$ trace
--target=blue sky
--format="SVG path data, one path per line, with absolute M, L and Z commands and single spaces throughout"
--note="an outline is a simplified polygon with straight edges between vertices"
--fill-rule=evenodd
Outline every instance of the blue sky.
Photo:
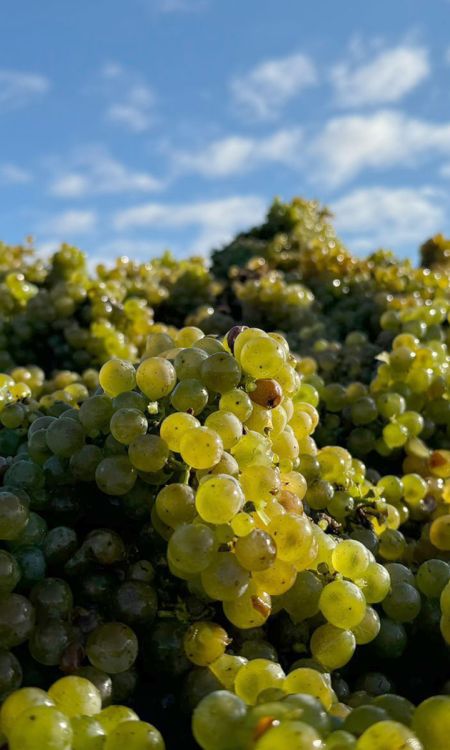
M 383 245 L 414 258 L 420 241 L 438 231 L 450 232 L 450 0 L 395 0 L 364 3 L 359 0 L 316 0 L 315 4 L 294 0 L 87 0 L 72 2 L 58 0 L 2 0 L 0 12 L 0 238 L 16 243 L 31 233 L 44 253 L 63 240 L 80 245 L 95 261 L 123 254 L 145 260 L 169 246 L 179 257 L 194 253 L 206 254 L 237 231 L 259 222 L 275 194 L 287 200 L 295 195 L 318 198 L 334 210 L 338 229 L 351 249 L 362 253 Z

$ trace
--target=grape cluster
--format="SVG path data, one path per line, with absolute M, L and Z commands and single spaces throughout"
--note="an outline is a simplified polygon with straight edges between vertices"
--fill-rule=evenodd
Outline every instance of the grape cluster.
M 101 691 L 85 677 L 75 676 L 65 676 L 53 683 L 47 691 L 39 688 L 22 688 L 10 694 L 3 703 L 0 713 L 1 730 L 10 750 L 35 750 L 39 748 L 52 748 L 59 750 L 121 750 L 125 746 L 133 750 L 165 750 L 165 744 L 159 731 L 151 724 L 141 721 L 135 711 L 125 705 L 103 706 L 103 697 Z
M 363 259 L 352 257 L 335 234 L 328 214 L 316 203 L 296 199 L 288 206 L 275 201 L 265 222 L 214 254 L 210 271 L 200 259 L 177 262 L 169 255 L 142 265 L 121 257 L 113 267 L 89 272 L 82 252 L 64 245 L 48 262 L 34 257 L 32 248 L 0 248 L 0 571 L 0 729 L 12 750 L 112 750 L 125 739 L 132 750 L 163 749 L 159 726 L 170 747 L 190 747 L 189 726 L 201 750 L 351 749 L 444 750 L 448 743 L 450 700 L 450 397 L 449 273 L 443 237 L 425 244 L 419 269 L 383 250 Z

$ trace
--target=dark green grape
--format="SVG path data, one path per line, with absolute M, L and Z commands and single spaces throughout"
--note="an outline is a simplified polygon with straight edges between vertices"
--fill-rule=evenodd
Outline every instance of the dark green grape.
M 65 563 L 73 554 L 77 548 L 78 542 L 76 532 L 71 528 L 63 526 L 53 528 L 49 531 L 45 539 L 43 547 L 45 557 L 47 561 L 48 565 L 60 565 Z
M 156 616 L 158 604 L 155 590 L 147 584 L 136 580 L 131 580 L 125 582 L 120 585 L 115 593 L 115 614 L 119 620 L 131 625 L 143 624 L 152 622 Z
M 0 648 L 0 701 L 4 701 L 5 697 L 20 687 L 22 682 L 22 669 L 20 663 L 16 657 L 12 652 Z
M 0 648 L 9 648 L 17 646 L 26 641 L 30 636 L 33 630 L 35 622 L 35 611 L 30 601 L 20 594 L 13 593 L 0 596 Z
M 100 626 L 90 634 L 87 645 L 87 655 L 92 665 L 97 668 L 110 674 L 115 674 L 123 672 L 129 669 L 134 663 L 136 659 L 138 651 L 138 642 L 135 633 L 127 625 L 117 622 L 110 622 Z

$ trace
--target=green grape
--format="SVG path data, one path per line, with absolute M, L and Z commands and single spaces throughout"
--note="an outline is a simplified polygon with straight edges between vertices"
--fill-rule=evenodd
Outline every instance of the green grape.
M 94 718 L 90 716 L 78 716 L 71 719 L 71 725 L 73 733 L 72 746 L 72 750 L 104 750 L 105 733 L 99 722 Z
M 293 586 L 297 577 L 297 572 L 294 566 L 277 558 L 270 567 L 262 571 L 253 571 L 253 579 L 259 588 L 268 594 L 273 595 L 282 595 L 289 591 Z M 305 602 L 305 610 L 308 603 L 309 602 Z
M 283 685 L 283 689 L 286 693 L 291 694 L 300 693 L 310 695 L 320 700 L 325 709 L 329 709 L 332 703 L 332 692 L 329 684 L 323 674 L 313 669 L 305 667 L 301 667 L 290 672 L 285 679 Z
M 249 571 L 258 571 L 265 570 L 275 563 L 277 552 L 275 544 L 271 536 L 266 532 L 260 529 L 251 530 L 248 535 L 244 536 L 237 540 L 234 550 L 236 556 L 240 564 Z
M 255 750 L 281 750 L 288 747 L 293 750 L 314 750 L 322 746 L 322 742 L 319 733 L 307 724 L 301 721 L 293 720 L 289 720 L 269 728 L 255 744 Z
M 388 563 L 385 565 L 385 569 L 389 574 L 390 580 L 392 585 L 403 583 L 407 583 L 413 586 L 415 585 L 415 580 L 414 575 L 410 569 L 404 565 L 400 563 Z
M 114 595 L 115 613 L 120 620 L 130 625 L 139 624 L 146 624 L 152 622 L 156 617 L 158 605 L 156 592 L 152 587 L 141 581 L 134 580 L 121 583 Z
M 371 726 L 387 720 L 389 715 L 380 707 L 373 705 L 361 705 L 355 707 L 345 719 L 343 725 L 343 729 L 357 737 L 360 737 Z
M 438 517 L 432 523 L 430 529 L 430 542 L 439 550 L 446 551 L 450 550 L 450 514 L 446 514 Z
M 178 380 L 193 379 L 200 380 L 200 370 L 202 362 L 208 357 L 207 353 L 203 350 L 194 347 L 183 349 L 175 356 L 174 365 Z
M 405 650 L 407 643 L 407 637 L 405 629 L 400 622 L 393 621 L 387 618 L 381 618 L 380 623 L 380 630 L 378 635 L 374 641 L 375 650 L 378 655 L 384 658 L 399 658 Z
M 365 645 L 375 639 L 380 630 L 380 619 L 376 610 L 369 606 L 366 610 L 366 612 L 361 622 L 352 629 L 357 645 Z
M 249 572 L 241 565 L 234 555 L 229 552 L 217 552 L 208 566 L 201 574 L 201 580 L 203 588 L 210 598 L 224 602 L 235 601 L 244 594 L 248 586 L 250 578 Z
M 378 414 L 377 405 L 372 397 L 364 396 L 353 402 L 350 409 L 351 421 L 356 425 L 364 425 L 368 424 L 376 419 Z
M 188 524 L 184 524 L 177 527 L 170 538 L 168 546 L 168 558 L 169 562 L 173 562 L 177 569 L 188 574 L 197 574 L 206 569 L 210 564 L 213 558 L 215 545 L 214 535 L 212 531 L 208 526 L 199 523 L 194 525 Z
M 390 591 L 382 603 L 383 609 L 388 617 L 397 622 L 410 622 L 418 616 L 421 608 L 421 600 L 420 595 L 414 587 L 407 583 L 397 583 L 392 586 Z
M 21 574 L 20 568 L 15 557 L 5 550 L 0 550 L 0 595 L 12 592 L 15 588 L 20 580 Z
M 299 516 L 292 514 L 284 514 L 275 517 L 269 524 L 268 530 L 276 544 L 278 557 L 285 562 L 290 562 L 294 563 L 304 554 L 308 552 L 311 547 L 313 538 L 311 525 L 308 519 L 304 516 Z
M 282 688 L 285 675 L 280 665 L 270 660 L 260 658 L 256 658 L 241 667 L 237 673 L 234 684 L 234 690 L 237 695 L 249 705 L 254 705 L 257 701 L 258 697 L 262 692 L 271 688 Z
M 26 687 L 18 690 L 10 694 L 3 703 L 0 709 L 0 724 L 3 732 L 8 738 L 15 725 L 19 717 L 24 712 L 39 706 L 43 706 L 54 707 L 54 702 L 45 691 L 38 688 Z
M 214 524 L 227 524 L 241 510 L 244 504 L 244 497 L 238 481 L 233 477 L 218 474 L 210 477 L 205 477 L 198 488 L 195 501 L 197 511 L 202 520 Z
M 379 542 L 379 547 L 378 549 L 380 556 L 387 560 L 398 560 L 403 557 L 406 547 L 406 541 L 403 535 L 399 530 L 387 528 L 381 535 Z
M 269 502 L 278 494 L 281 485 L 279 472 L 277 468 L 255 465 L 245 466 L 240 475 L 240 483 L 247 500 L 258 504 L 262 501 Z
M 417 587 L 422 594 L 429 598 L 434 598 L 438 599 L 450 579 L 450 565 L 443 560 L 436 559 L 432 559 L 424 562 L 419 568 L 416 574 L 416 581 Z
M 101 711 L 102 705 L 102 701 L 100 693 L 96 686 L 83 677 L 70 675 L 57 680 L 49 689 L 48 694 L 53 701 L 57 709 L 69 717 L 86 716 L 93 716 Z
M 234 357 L 226 352 L 218 352 L 211 355 L 200 364 L 200 379 L 209 391 L 217 392 L 222 394 L 237 387 L 241 378 L 241 370 L 238 363 Z
M 123 444 L 128 445 L 147 432 L 148 424 L 147 420 L 142 412 L 137 409 L 129 408 L 121 408 L 113 413 L 110 423 L 110 427 L 111 433 L 116 440 Z
M 333 486 L 330 482 L 322 480 L 318 480 L 309 485 L 305 497 L 305 499 L 313 510 L 321 510 L 328 506 L 332 500 L 334 495 L 334 491 Z
M 166 443 L 157 435 L 142 434 L 133 440 L 129 446 L 128 455 L 131 463 L 134 468 L 140 471 L 147 472 L 157 472 L 164 468 L 169 458 L 169 449 Z
M 384 496 L 388 502 L 396 502 L 400 501 L 403 495 L 404 488 L 403 487 L 403 483 L 401 479 L 393 475 L 386 475 L 381 477 L 377 483 L 377 487 L 381 489 Z
M 346 629 L 351 629 L 361 622 L 366 611 L 366 604 L 364 596 L 360 589 L 354 584 L 350 582 L 342 580 L 335 580 L 324 587 L 321 594 L 319 602 L 320 609 L 325 618 L 334 626 Z
M 178 412 L 189 412 L 189 414 L 198 415 L 203 411 L 208 402 L 208 392 L 205 386 L 199 380 L 191 379 L 187 379 L 179 382 L 172 392 L 171 399 L 171 404 Z
M 412 724 L 412 729 L 422 742 L 425 748 L 432 750 L 444 750 L 448 745 L 448 739 L 450 728 L 450 696 L 438 695 L 429 698 L 422 702 L 416 709 L 413 715 Z
M 53 453 L 63 458 L 70 458 L 74 453 L 82 448 L 85 440 L 85 433 L 82 424 L 72 419 L 66 419 L 60 418 L 51 423 L 47 429 L 46 438 L 48 446 Z
M 174 413 L 165 418 L 162 423 L 160 429 L 160 438 L 165 441 L 171 451 L 180 452 L 180 445 L 181 439 L 187 430 L 200 426 L 199 422 L 192 414 L 178 413 Z
M 236 695 L 227 691 L 218 690 L 207 695 L 199 704 L 194 711 L 192 721 L 192 729 L 195 740 L 203 750 L 233 750 L 236 746 L 236 739 L 246 716 L 246 703 Z
M 8 735 L 8 743 L 10 750 L 36 750 L 36 748 L 44 748 L 48 750 L 71 750 L 72 746 L 73 732 L 68 718 L 54 707 L 43 705 L 39 705 L 26 710 L 20 714 L 20 721 L 15 723 Z
M 219 406 L 220 410 L 232 413 L 242 422 L 246 422 L 252 414 L 253 406 L 250 396 L 243 390 L 239 388 L 232 388 L 221 395 Z
M 130 707 L 119 705 L 111 705 L 101 710 L 99 714 L 96 715 L 96 719 L 100 724 L 107 735 L 109 735 L 121 722 L 140 721 L 138 716 Z
M 388 419 L 398 416 L 404 412 L 406 407 L 406 403 L 403 397 L 400 394 L 393 392 L 381 394 L 376 400 L 377 409 L 383 418 Z
M 247 659 L 242 656 L 238 656 L 225 653 L 208 666 L 210 670 L 219 681 L 224 689 L 232 691 L 237 673 L 243 665 L 247 663 Z
M 307 618 L 315 616 L 319 611 L 319 601 L 323 585 L 318 575 L 311 571 L 306 570 L 298 573 L 296 577 L 295 581 L 283 599 L 284 607 L 294 622 L 299 622 Z
M 242 348 L 239 355 L 235 354 L 238 358 L 243 369 L 247 373 L 252 377 L 256 379 L 263 378 L 276 378 L 278 371 L 285 361 L 285 352 L 280 343 L 269 337 L 258 337 L 249 338 Z
M 344 576 L 353 580 L 356 580 L 363 577 L 370 563 L 370 553 L 364 545 L 355 540 L 344 540 L 335 547 L 332 554 L 332 563 L 335 570 Z
M 30 592 L 30 599 L 39 614 L 46 614 L 51 611 L 52 616 L 56 618 L 65 618 L 69 616 L 73 607 L 73 597 L 71 589 L 67 582 L 62 579 L 47 577 L 35 585 Z
M 30 636 L 29 645 L 30 654 L 38 663 L 47 666 L 54 666 L 58 665 L 64 652 L 70 643 L 71 637 L 71 629 L 68 624 L 57 619 L 50 618 L 38 623 Z
M 100 385 L 107 394 L 114 398 L 123 392 L 132 391 L 136 384 L 136 374 L 134 366 L 129 362 L 119 359 L 111 359 L 102 366 L 99 373 L 99 381 Z
M 271 598 L 268 593 L 260 589 L 251 582 L 241 595 L 229 601 L 224 601 L 223 606 L 224 614 L 232 624 L 239 628 L 245 629 L 258 627 L 264 624 L 267 620 L 271 612 Z
M 18 537 L 24 530 L 29 520 L 29 510 L 24 500 L 14 493 L 5 489 L 0 492 L 0 540 L 13 540 Z
M 22 669 L 20 663 L 13 653 L 4 649 L 0 649 L 0 701 L 3 701 L 7 696 L 20 688 L 22 681 Z
M 361 736 L 356 745 L 356 750 L 402 750 L 407 747 L 410 750 L 423 750 L 422 744 L 413 732 L 398 722 L 387 720 L 383 720 L 375 723 L 367 729 Z
M 167 485 L 161 489 L 156 498 L 155 505 L 158 515 L 163 522 L 170 527 L 175 528 L 181 524 L 190 523 L 196 517 L 195 496 L 194 492 L 189 485 L 177 483 Z
M 142 394 L 135 391 L 126 391 L 113 398 L 112 403 L 114 412 L 122 408 L 131 409 L 137 409 L 142 412 L 147 411 L 148 401 Z
M 109 425 L 113 410 L 113 406 L 110 398 L 104 395 L 94 395 L 82 403 L 79 412 L 79 418 L 81 423 L 89 435 L 97 433 L 99 431 L 105 431 L 109 430 Z
M 35 612 L 33 607 L 29 600 L 19 594 L 13 593 L 2 595 L 0 599 L 0 647 L 8 649 L 19 645 L 27 640 L 30 636 L 33 630 L 35 623 Z
M 404 491 L 404 499 L 407 504 L 416 507 L 425 496 L 428 488 L 424 479 L 417 474 L 405 474 L 402 479 Z
M 97 485 L 102 492 L 109 495 L 124 495 L 132 489 L 136 481 L 136 471 L 127 456 L 118 455 L 105 458 L 98 464 L 95 474 L 95 478 Z
M 44 541 L 43 550 L 47 561 L 49 565 L 57 565 L 64 564 L 70 558 L 77 548 L 78 545 L 76 532 L 70 528 L 62 526 L 58 526 L 49 531 Z
M 198 666 L 208 666 L 224 655 L 225 650 L 230 641 L 225 630 L 216 623 L 204 621 L 200 621 L 190 626 L 186 632 L 183 642 L 184 648 L 186 655 L 190 661 Z
M 268 641 L 260 640 L 256 641 L 246 640 L 240 648 L 240 656 L 245 658 L 245 662 L 256 659 L 262 659 L 269 660 L 275 663 L 278 662 L 278 655 L 276 650 Z M 258 697 L 258 703 L 262 699 L 260 694 Z
M 213 336 L 204 336 L 196 340 L 196 347 L 197 347 L 205 351 L 209 355 L 224 351 L 224 348 L 222 344 L 218 339 Z
M 174 388 L 176 383 L 176 371 L 172 364 L 166 359 L 159 357 L 152 357 L 144 359 L 138 367 L 136 373 L 136 382 L 140 390 L 147 396 L 150 401 L 156 401 L 170 394 Z
M 98 626 L 89 636 L 86 649 L 89 660 L 94 667 L 110 674 L 116 674 L 127 670 L 135 662 L 138 651 L 138 642 L 135 633 L 125 624 L 115 622 L 111 622 Z
M 238 441 L 242 435 L 242 422 L 231 412 L 221 411 L 212 412 L 205 420 L 205 426 L 215 431 L 220 436 L 225 450 L 231 449 Z
M 190 428 L 184 432 L 180 442 L 180 451 L 182 459 L 190 466 L 196 469 L 208 469 L 215 465 L 221 458 L 223 451 L 223 445 L 221 440 L 216 432 L 206 427 Z
M 338 669 L 348 663 L 353 655 L 356 646 L 355 635 L 352 631 L 338 628 L 328 623 L 320 626 L 315 630 L 311 638 L 310 646 L 313 657 L 328 670 Z
M 74 672 L 77 676 L 84 677 L 96 686 L 101 696 L 102 702 L 102 706 L 106 706 L 111 702 L 112 694 L 112 680 L 110 676 L 104 672 L 100 671 L 90 665 L 86 665 L 79 668 Z
M 386 711 L 390 718 L 406 726 L 410 726 L 415 708 L 413 704 L 410 701 L 403 697 L 395 694 L 384 694 L 376 696 L 373 700 L 373 704 L 382 708 Z
M 152 725 L 148 723 L 140 721 L 126 721 L 121 723 L 109 733 L 103 746 L 103 750 L 122 750 L 126 747 L 130 750 L 165 750 L 165 745 L 162 737 L 159 731 Z
M 343 730 L 338 730 L 331 732 L 326 739 L 324 746 L 325 750 L 354 750 L 356 746 L 356 740 L 353 735 Z

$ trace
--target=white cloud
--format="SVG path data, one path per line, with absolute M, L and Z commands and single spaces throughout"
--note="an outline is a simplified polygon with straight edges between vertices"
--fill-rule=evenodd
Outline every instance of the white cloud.
M 245 112 L 259 119 L 268 120 L 276 118 L 285 104 L 304 89 L 317 83 L 317 73 L 313 61 L 306 55 L 299 53 L 264 61 L 245 74 L 240 77 L 236 77 L 231 83 L 231 91 L 236 104 Z
M 0 72 L 0 111 L 5 111 L 19 108 L 28 104 L 34 99 L 47 93 L 50 88 L 50 82 L 45 76 L 35 73 L 1 69 Z
M 97 216 L 95 212 L 91 210 L 78 210 L 72 209 L 49 218 L 41 224 L 40 228 L 41 232 L 49 235 L 57 235 L 58 238 L 63 241 L 68 239 L 72 236 L 84 234 L 88 233 L 95 228 L 97 221 Z
M 109 62 L 101 69 L 101 77 L 105 85 L 104 92 L 110 100 L 106 110 L 106 119 L 136 133 L 144 132 L 154 123 L 155 115 L 156 96 L 152 88 L 137 73 L 128 70 L 116 62 Z
M 375 58 L 360 65 L 354 62 L 337 64 L 331 72 L 331 78 L 335 91 L 336 101 L 342 106 L 351 106 L 376 105 L 397 102 L 427 78 L 430 73 L 430 66 L 427 49 L 410 45 L 402 45 L 391 49 L 386 49 L 378 53 Z
M 440 170 L 440 175 L 445 178 L 450 178 L 450 163 L 447 163 L 443 165 Z
M 78 198 L 91 195 L 122 193 L 142 193 L 155 191 L 163 188 L 163 183 L 148 172 L 131 170 L 114 158 L 104 149 L 95 147 L 81 150 L 73 161 L 73 168 L 61 170 L 50 186 L 50 192 L 54 195 L 61 198 Z
M 198 173 L 207 177 L 227 177 L 232 175 L 249 171 L 265 163 L 277 163 L 289 166 L 295 166 L 298 162 L 302 137 L 302 131 L 298 128 L 292 128 L 278 131 L 265 138 L 254 138 L 238 136 L 230 136 L 210 143 L 201 150 L 196 152 L 180 152 L 173 155 L 176 170 Z
M 316 176 L 331 187 L 336 186 L 352 178 L 365 169 L 379 170 L 385 168 L 396 166 L 408 167 L 415 164 L 422 158 L 442 154 L 450 154 L 450 123 L 441 124 L 413 118 L 401 113 L 392 111 L 380 111 L 370 115 L 349 115 L 331 119 L 312 143 L 308 153 L 312 170 L 314 166 Z
M 31 182 L 33 178 L 30 172 L 12 163 L 0 164 L 0 185 L 25 184 Z
M 249 195 L 247 196 L 235 196 L 227 198 L 208 201 L 181 204 L 151 203 L 140 205 L 119 211 L 114 218 L 114 227 L 120 231 L 147 227 L 155 229 L 163 228 L 178 229 L 193 228 L 199 231 L 192 249 L 204 252 L 228 240 L 235 232 L 258 222 L 263 218 L 266 207 L 266 201 L 257 196 Z
M 338 231 L 350 235 L 352 239 L 351 246 L 361 250 L 374 249 L 378 246 L 395 248 L 402 245 L 410 244 L 416 247 L 427 237 L 443 229 L 446 221 L 446 215 L 441 201 L 443 197 L 435 190 L 429 187 L 417 188 L 401 188 L 374 187 L 357 189 L 335 201 L 331 206 L 335 216 L 335 221 Z

